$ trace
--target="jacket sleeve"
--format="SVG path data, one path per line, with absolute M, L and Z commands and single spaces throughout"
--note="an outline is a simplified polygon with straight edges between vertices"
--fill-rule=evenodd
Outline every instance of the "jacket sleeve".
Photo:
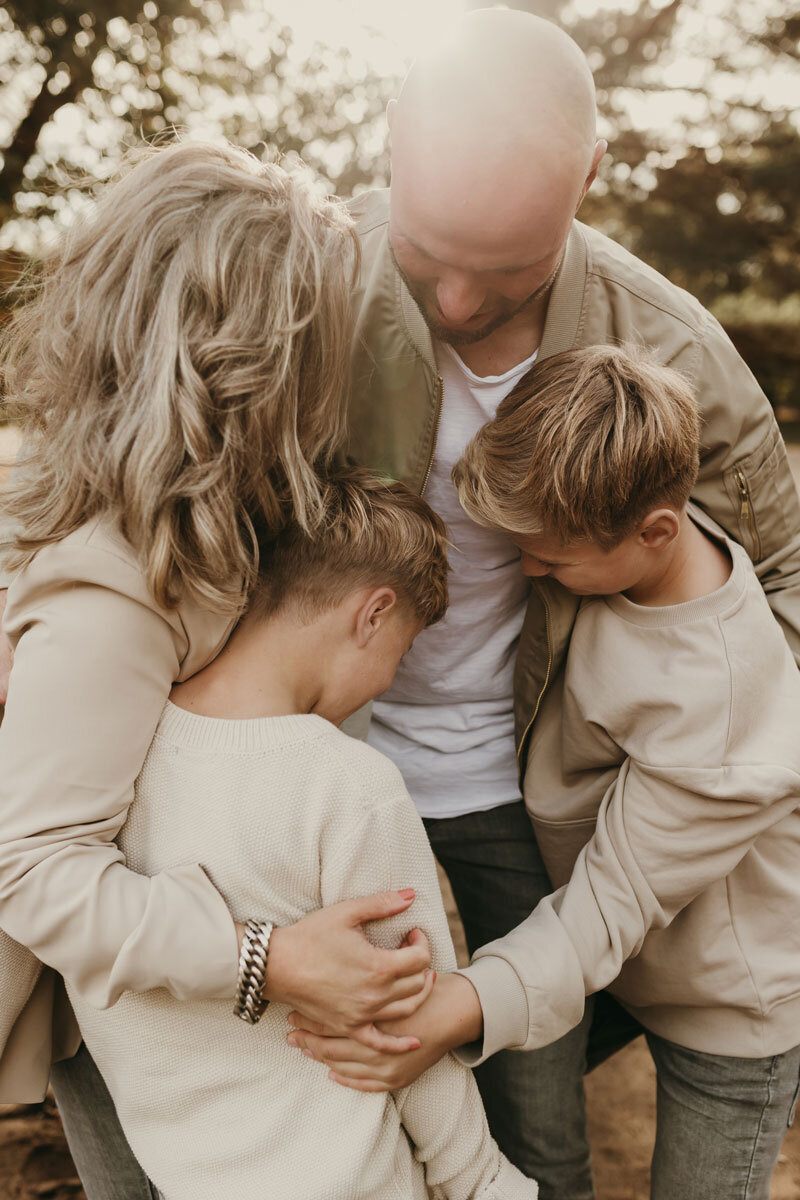
M 141 577 L 132 565 L 86 548 L 57 544 L 40 552 L 14 580 L 3 624 L 16 648 L 5 715 L 0 732 L 0 928 L 68 979 L 90 1003 L 101 1008 L 113 1004 L 123 991 L 165 987 L 177 997 L 231 997 L 235 990 L 238 955 L 234 924 L 222 899 L 199 864 L 190 863 L 148 878 L 129 871 L 114 839 L 126 819 L 134 785 L 173 680 L 177 677 L 183 635 L 179 619 L 160 612 L 148 599 Z
M 754 563 L 756 573 L 797 660 L 800 665 L 800 503 L 780 430 L 766 396 L 717 321 L 704 311 L 700 343 L 682 353 L 670 364 L 694 377 L 703 418 L 700 474 L 692 498 L 736 541 L 743 546 Z
M 374 943 L 390 948 L 396 947 L 410 929 L 419 926 L 429 938 L 434 969 L 451 972 L 456 964 L 432 853 L 422 823 L 394 768 L 382 802 L 372 804 L 356 832 L 334 859 L 326 855 L 323 861 L 323 902 L 326 906 L 340 899 L 413 885 L 416 895 L 411 909 L 397 917 L 367 925 L 366 934 Z M 426 1180 L 435 1200 L 535 1200 L 538 1188 L 501 1155 L 489 1132 L 483 1107 L 472 1073 L 448 1054 L 407 1088 L 394 1094 L 401 1120 L 414 1146 L 416 1159 L 425 1164 Z M 378 783 L 375 794 L 383 792 Z
M 724 879 L 746 854 L 758 836 L 796 809 L 800 778 L 794 771 L 774 764 L 708 767 L 657 766 L 627 758 L 603 799 L 593 837 L 580 853 L 568 884 L 540 902 L 533 914 L 507 936 L 480 949 L 466 972 L 481 993 L 492 1051 L 503 1044 L 532 1050 L 558 1039 L 576 1024 L 583 1012 L 585 996 L 607 987 L 619 974 L 625 961 L 638 953 L 649 930 L 666 928 L 683 908 L 716 881 Z M 528 1023 L 511 1028 L 498 1002 L 495 974 L 500 963 L 500 977 L 506 980 L 509 968 L 527 999 Z M 485 1049 L 470 1061 L 482 1061 Z

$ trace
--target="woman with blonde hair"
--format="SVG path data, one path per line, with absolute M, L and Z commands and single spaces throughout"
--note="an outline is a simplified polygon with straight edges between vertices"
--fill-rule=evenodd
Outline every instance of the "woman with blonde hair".
M 349 219 L 338 204 L 316 197 L 301 178 L 230 147 L 189 143 L 138 153 L 101 200 L 92 218 L 71 232 L 12 326 L 5 350 L 5 391 L 26 433 L 25 452 L 4 498 L 6 567 L 16 572 L 3 623 L 16 652 L 0 746 L 0 1101 L 41 1099 L 50 1073 L 89 1200 L 150 1196 L 148 1184 L 126 1147 L 101 1080 L 84 1049 L 58 976 L 95 1007 L 109 1007 L 125 992 L 164 988 L 180 999 L 235 998 L 243 933 L 200 863 L 188 862 L 149 878 L 130 872 L 114 840 L 125 820 L 133 788 L 171 685 L 192 675 L 217 655 L 240 615 L 258 568 L 258 540 L 279 533 L 290 516 L 310 530 L 321 517 L 319 476 L 342 442 L 350 330 L 349 295 L 359 254 Z M 371 1021 L 414 1011 L 425 979 L 427 948 L 420 934 L 398 951 L 377 950 L 361 935 L 361 922 L 404 911 L 413 895 L 394 893 L 324 909 L 273 933 L 267 993 L 326 1023 L 377 1036 Z

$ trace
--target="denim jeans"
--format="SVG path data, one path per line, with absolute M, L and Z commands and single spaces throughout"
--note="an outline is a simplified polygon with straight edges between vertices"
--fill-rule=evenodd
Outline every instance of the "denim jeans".
M 53 1065 L 51 1072 L 51 1083 L 56 1098 L 69 1147 L 88 1200 L 153 1200 L 158 1196 L 133 1154 L 119 1123 L 113 1102 L 104 1082 L 86 1046 L 82 1045 L 76 1056 Z
M 658 1125 L 651 1181 L 651 1200 L 767 1200 L 783 1136 L 792 1119 L 800 1074 L 800 1048 L 766 1059 L 729 1058 L 691 1051 L 648 1034 L 658 1080 Z M 585 1119 L 583 1075 L 644 1031 L 607 992 L 588 998 L 582 1022 L 559 1041 L 533 1052 L 501 1051 L 475 1070 L 493 1136 L 508 1157 L 526 1174 L 539 1180 L 541 1200 L 595 1200 Z M 470 952 L 517 926 L 552 889 L 522 801 L 484 812 L 424 821 L 431 844 L 449 878 L 464 926 Z

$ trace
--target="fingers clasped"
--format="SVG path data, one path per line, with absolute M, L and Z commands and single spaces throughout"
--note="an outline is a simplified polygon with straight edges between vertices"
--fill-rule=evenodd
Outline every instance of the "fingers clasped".
M 399 1066 L 402 1052 L 394 1048 L 382 1051 L 348 1038 L 321 1037 L 303 1030 L 294 1030 L 286 1037 L 289 1043 L 329 1068 L 329 1077 L 336 1082 L 363 1091 L 382 1091 L 393 1090 L 406 1085 L 408 1072 Z M 402 1039 L 392 1038 L 392 1043 L 412 1039 Z M 419 1042 L 415 1039 L 416 1046 L 407 1049 L 418 1048 Z

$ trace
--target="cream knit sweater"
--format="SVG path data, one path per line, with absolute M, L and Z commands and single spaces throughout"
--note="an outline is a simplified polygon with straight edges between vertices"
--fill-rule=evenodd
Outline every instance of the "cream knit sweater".
M 427 1184 L 436 1197 L 533 1200 L 538 1189 L 501 1156 L 490 1135 L 472 1074 L 449 1055 L 402 1093 L 361 1094 L 328 1081 L 326 1068 L 285 1044 L 287 1008 L 274 1003 L 254 1028 L 233 1017 L 230 1000 L 177 1000 L 165 989 L 123 995 L 111 1008 L 96 1009 L 72 988 L 70 996 L 85 1040 L 106 1081 L 135 1154 L 167 1200 L 231 1200 L 235 1197 L 295 1200 L 424 1200 Z M 137 784 L 135 799 L 118 841 L 132 869 L 148 875 L 184 863 L 201 863 L 237 918 L 257 917 L 287 925 L 323 904 L 413 884 L 417 896 L 410 912 L 367 929 L 374 943 L 394 947 L 414 924 L 428 933 L 436 970 L 452 970 L 455 962 L 428 839 L 396 769 L 387 759 L 313 714 L 252 720 L 198 718 L 168 702 Z

